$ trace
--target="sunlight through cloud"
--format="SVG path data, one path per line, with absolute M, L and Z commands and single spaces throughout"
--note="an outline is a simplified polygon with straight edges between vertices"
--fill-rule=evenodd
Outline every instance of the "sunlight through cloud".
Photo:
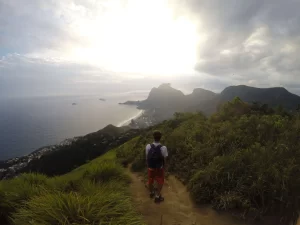
M 120 5 L 114 5 L 105 13 L 89 18 L 82 16 L 73 26 L 74 32 L 84 40 L 85 45 L 77 45 L 71 46 L 66 50 L 67 54 L 63 57 L 79 61 L 82 61 L 94 64 L 109 70 L 127 72 L 144 72 L 162 74 L 170 74 L 188 72 L 192 72 L 196 62 L 197 36 L 196 25 L 186 18 L 182 17 L 174 19 L 172 12 L 165 1 L 151 1 L 147 2 L 137 1 L 130 1 L 125 7 Z

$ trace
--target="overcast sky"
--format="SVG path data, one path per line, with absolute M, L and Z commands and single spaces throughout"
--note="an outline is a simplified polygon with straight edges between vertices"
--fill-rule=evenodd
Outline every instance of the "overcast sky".
M 220 92 L 225 86 L 243 84 L 259 87 L 284 86 L 293 93 L 300 94 L 300 0 L 169 0 L 59 0 L 0 0 L 0 96 L 21 96 L 93 94 L 108 92 L 138 90 L 149 90 L 163 82 L 171 82 L 176 87 L 188 92 L 195 87 L 201 87 Z

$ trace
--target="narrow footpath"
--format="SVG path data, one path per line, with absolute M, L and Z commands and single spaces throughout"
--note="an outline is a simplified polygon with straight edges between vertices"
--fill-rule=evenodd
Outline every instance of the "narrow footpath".
M 129 172 L 129 169 L 128 172 L 132 178 L 131 189 L 133 199 L 138 211 L 143 217 L 146 224 L 151 225 L 246 225 L 246 223 L 239 221 L 227 214 L 220 214 L 208 207 L 195 207 L 190 198 L 185 186 L 173 176 L 169 176 L 165 183 L 162 194 L 165 198 L 165 201 L 159 204 L 155 204 L 153 200 L 149 198 L 149 193 L 145 186 L 144 178 L 138 174 Z

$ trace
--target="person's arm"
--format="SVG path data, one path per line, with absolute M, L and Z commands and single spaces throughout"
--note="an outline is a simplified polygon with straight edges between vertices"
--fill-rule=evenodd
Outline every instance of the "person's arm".
M 148 164 L 147 157 L 149 149 L 149 145 L 146 146 L 145 157 L 145 162 L 147 168 L 148 166 Z
M 162 152 L 164 159 L 164 168 L 166 171 L 167 166 L 167 162 L 168 152 L 166 146 L 163 146 Z

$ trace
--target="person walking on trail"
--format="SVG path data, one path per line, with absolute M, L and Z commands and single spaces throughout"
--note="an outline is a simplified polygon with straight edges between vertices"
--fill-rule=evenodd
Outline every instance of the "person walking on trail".
M 161 145 L 160 142 L 162 135 L 163 134 L 159 131 L 154 131 L 153 135 L 154 141 L 152 144 L 148 144 L 146 147 L 146 160 L 148 171 L 148 182 L 150 193 L 150 198 L 151 198 L 155 197 L 154 201 L 157 203 L 164 201 L 164 199 L 161 194 L 161 192 L 164 182 L 164 176 L 166 165 L 166 157 L 168 156 L 168 152 L 166 146 Z M 154 181 L 158 182 L 157 183 L 157 185 L 156 194 L 155 192 L 154 185 Z

